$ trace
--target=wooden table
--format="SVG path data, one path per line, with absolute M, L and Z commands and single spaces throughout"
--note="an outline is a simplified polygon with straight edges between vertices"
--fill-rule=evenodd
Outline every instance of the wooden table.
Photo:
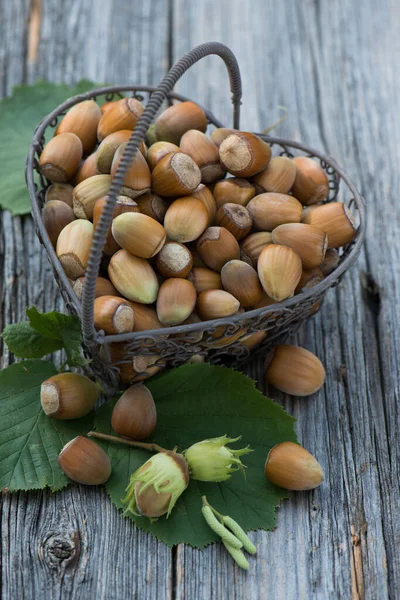
M 243 75 L 244 98 L 242 128 L 258 131 L 267 127 L 279 118 L 279 104 L 288 107 L 288 119 L 276 129 L 276 135 L 298 140 L 332 154 L 353 177 L 367 201 L 368 223 L 366 242 L 360 259 L 338 288 L 329 293 L 320 313 L 305 325 L 297 341 L 319 355 L 327 369 L 325 389 L 307 400 L 273 395 L 296 419 L 300 442 L 318 458 L 326 472 L 326 482 L 312 493 L 298 493 L 278 510 L 276 531 L 251 534 L 258 547 L 258 557 L 247 574 L 239 570 L 217 544 L 201 552 L 182 545 L 172 551 L 134 527 L 130 521 L 121 519 L 103 491 L 74 486 L 62 493 L 38 492 L 4 495 L 1 501 L 1 540 L 0 577 L 3 599 L 69 598 L 102 599 L 233 599 L 398 599 L 400 592 L 399 398 L 400 316 L 400 118 L 399 114 L 400 10 L 396 0 L 274 1 L 212 0 L 85 0 L 43 0 L 41 14 L 38 0 L 0 0 L 0 67 L 1 95 L 10 94 L 13 85 L 45 78 L 55 82 L 73 83 L 85 77 L 97 82 L 156 84 L 171 64 L 194 45 L 209 40 L 223 41 L 236 53 Z M 6 212 L 1 215 L 1 327 L 24 318 L 24 307 L 34 304 L 41 310 L 63 309 L 46 257 L 35 237 L 31 218 L 13 218 Z M 231 118 L 228 82 L 222 61 L 216 57 L 204 59 L 183 78 L 178 89 L 207 106 L 228 125 Z M 9 362 L 8 350 L 3 347 L 3 366 Z M 251 374 L 260 375 L 260 365 L 252 365 Z

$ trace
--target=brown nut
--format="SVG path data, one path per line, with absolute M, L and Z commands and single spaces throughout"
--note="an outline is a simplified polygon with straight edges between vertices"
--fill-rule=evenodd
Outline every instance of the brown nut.
M 85 485 L 98 485 L 106 482 L 109 478 L 111 474 L 111 463 L 105 451 L 97 444 L 93 441 L 82 436 L 78 436 L 73 439 L 64 446 L 58 457 L 58 464 L 65 474 L 72 480 Z
M 340 261 L 340 256 L 337 250 L 333 248 L 328 248 L 326 252 L 324 261 L 321 263 L 320 268 L 325 278 L 326 277 L 335 270 L 338 265 Z M 329 243 L 329 235 L 328 237 L 328 245 Z
M 84 275 L 88 261 L 94 233 L 93 225 L 90 221 L 82 219 L 78 219 L 65 226 L 59 235 L 57 241 L 56 252 L 62 266 L 66 274 L 69 278 L 74 280 Z
M 129 130 L 133 131 L 139 118 L 144 111 L 144 107 L 136 98 L 122 98 L 121 100 L 115 101 L 111 104 L 107 110 L 103 113 L 98 125 L 97 135 L 100 142 L 109 135 L 114 132 L 122 130 Z
M 82 144 L 78 136 L 72 133 L 63 133 L 52 138 L 44 147 L 39 160 L 39 170 L 41 174 L 50 181 L 54 183 L 65 183 L 73 177 L 77 170 L 83 154 Z
M 73 195 L 73 207 L 75 216 L 80 219 L 85 219 L 92 220 L 93 218 L 94 207 L 98 199 L 108 194 L 112 179 L 110 175 L 95 175 L 83 181 L 74 188 Z
M 146 380 L 158 373 L 165 367 L 165 364 L 155 364 L 159 358 L 158 356 L 152 357 L 147 355 L 144 357 L 136 356 L 133 360 L 119 364 L 118 365 L 120 381 L 125 385 L 129 384 L 131 385 L 138 382 Z M 146 360 L 148 365 L 146 368 L 140 367 L 139 371 L 135 369 L 135 366 L 142 362 L 142 358 Z
M 172 241 L 166 243 L 158 254 L 156 260 L 156 268 L 161 275 L 166 278 L 185 278 L 188 276 L 193 264 L 193 258 L 191 252 L 185 245 Z
M 74 212 L 70 206 L 61 200 L 52 200 L 45 203 L 42 210 L 42 217 L 43 223 L 53 247 L 56 247 L 57 240 L 59 235 L 65 226 L 75 220 Z
M 121 145 L 127 143 L 132 135 L 132 131 L 128 130 L 123 130 L 112 133 L 101 142 L 94 155 L 95 159 L 96 168 L 99 173 L 111 174 L 112 165 L 116 152 Z M 147 149 L 143 141 L 141 142 L 138 149 L 145 159 L 147 155 Z
M 198 294 L 204 291 L 212 289 L 222 289 L 221 275 L 215 271 L 205 267 L 194 267 L 191 271 L 188 276 L 189 281 L 191 281 L 195 287 L 196 291 Z
M 253 223 L 255 228 L 262 231 L 271 231 L 282 224 L 289 223 L 299 223 L 302 215 L 302 206 L 300 202 L 293 197 L 288 195 L 275 193 L 264 193 L 256 196 L 247 204 L 247 209 L 252 217 Z
M 108 101 L 104 103 L 103 103 L 100 108 L 102 115 L 107 110 L 118 101 Z
M 218 128 L 214 130 L 213 130 L 210 135 L 210 139 L 215 143 L 217 147 L 219 147 L 224 139 L 230 135 L 237 132 L 237 130 L 228 128 Z
M 83 153 L 86 155 L 91 153 L 96 145 L 97 137 L 97 129 L 101 116 L 101 110 L 94 100 L 87 100 L 78 103 L 71 108 L 63 118 L 56 130 L 55 135 L 69 132 L 78 136 L 82 143 L 83 149 Z
M 217 182 L 214 188 L 213 193 L 215 200 L 218 209 L 226 203 L 234 203 L 245 207 L 251 199 L 255 196 L 256 191 L 253 185 L 245 179 L 237 178 L 230 178 Z
M 95 294 L 95 298 L 108 295 L 115 296 L 119 293 L 108 279 L 101 277 L 97 277 L 96 280 Z M 73 283 L 72 287 L 75 293 L 79 300 L 82 299 L 84 283 L 85 283 L 85 276 L 82 276 L 77 279 Z
M 76 174 L 75 179 L 76 185 L 87 179 L 96 175 L 100 174 L 96 167 L 95 153 L 93 153 L 86 158 L 81 164 Z
M 160 251 L 164 244 L 166 239 L 166 232 L 164 228 L 158 221 L 138 212 L 128 212 L 120 215 L 114 218 L 112 224 L 112 234 L 117 244 L 130 253 L 141 258 L 150 258 L 156 255 Z
M 312 288 L 320 283 L 325 278 L 319 266 L 311 269 L 303 269 L 302 275 L 294 293 L 297 294 Z M 322 300 L 318 300 L 311 308 L 310 315 L 313 315 L 319 308 L 321 304 Z
M 269 232 L 257 232 L 249 235 L 243 239 L 240 245 L 241 256 L 241 260 L 247 263 L 256 268 L 259 255 L 264 247 L 272 243 L 272 234 Z
M 85 376 L 75 373 L 60 373 L 44 381 L 41 385 L 40 395 L 42 408 L 46 415 L 50 417 L 62 420 L 67 420 L 79 418 L 89 413 L 93 408 L 100 394 L 100 388 L 93 382 Z
M 136 199 L 140 212 L 162 223 L 164 222 L 165 215 L 168 207 L 168 205 L 164 199 L 150 191 L 137 197 Z
M 311 206 L 303 211 L 302 222 L 316 227 L 325 232 L 328 237 L 328 248 L 337 248 L 345 245 L 351 242 L 356 232 L 356 227 L 353 215 L 345 204 L 338 202 L 331 202 L 320 206 Z
M 121 195 L 125 195 L 134 199 L 150 190 L 151 182 L 151 173 L 147 163 L 139 149 L 131 162 L 127 172 L 125 176 L 123 185 L 120 191 Z M 114 155 L 111 168 L 111 176 L 114 177 L 127 147 L 127 143 L 122 143 L 117 149 Z
M 105 137 L 98 147 L 94 155 L 96 168 L 99 173 L 107 174 L 111 174 L 111 168 L 115 153 L 119 146 L 124 143 L 128 142 L 132 134 L 131 130 L 126 129 L 124 130 L 116 131 Z
M 164 220 L 164 226 L 169 239 L 177 242 L 184 243 L 192 241 L 198 238 L 205 230 L 207 226 L 209 218 L 208 212 L 202 201 L 190 196 L 176 199 L 168 208 Z
M 134 310 L 135 316 L 134 327 L 133 332 L 144 331 L 163 328 L 164 326 L 159 320 L 155 309 L 149 306 L 136 302 L 131 301 L 130 304 Z
M 45 198 L 45 203 L 53 200 L 57 200 L 61 201 L 65 203 L 72 208 L 73 204 L 73 186 L 69 184 L 58 183 L 54 183 L 49 186 L 46 191 Z
M 156 165 L 167 154 L 180 152 L 182 151 L 178 146 L 172 143 L 165 141 L 160 141 L 152 144 L 149 148 L 147 154 L 147 161 L 152 172 Z
M 115 296 L 108 295 L 96 298 L 94 302 L 94 323 L 97 330 L 102 330 L 108 335 L 112 335 L 122 333 L 129 333 L 133 331 L 134 323 L 134 311 L 127 300 L 123 298 Z
M 174 197 L 188 195 L 196 189 L 201 181 L 201 173 L 199 168 L 192 158 L 182 152 L 165 155 L 156 165 L 152 173 L 151 183 L 152 191 L 164 197 Z
M 258 273 L 260 281 L 267 295 L 277 302 L 292 297 L 302 274 L 302 265 L 300 257 L 289 247 L 274 244 L 270 244 L 264 248 L 260 254 L 258 261 Z
M 221 281 L 224 289 L 235 297 L 243 308 L 252 307 L 260 301 L 263 295 L 263 291 L 256 270 L 244 262 L 239 260 L 231 260 L 224 265 L 221 271 Z
M 154 124 L 154 130 L 155 136 L 158 141 L 167 141 L 179 145 L 181 138 L 186 131 L 193 129 L 205 132 L 207 127 L 207 118 L 204 112 L 198 105 L 190 101 L 174 104 L 163 111 Z
M 201 258 L 208 267 L 216 271 L 220 271 L 226 262 L 233 259 L 239 259 L 240 251 L 238 243 L 236 239 L 228 230 L 223 227 L 209 227 L 200 238 L 197 243 L 197 249 Z
M 196 304 L 196 291 L 192 283 L 187 280 L 179 278 L 171 278 L 164 281 L 160 287 L 157 299 L 157 316 L 162 324 L 168 326 L 175 326 L 180 324 L 188 318 L 193 311 Z
M 279 345 L 272 351 L 271 355 L 267 356 L 265 367 L 265 373 L 266 381 L 277 389 L 287 394 L 298 396 L 307 396 L 313 394 L 323 386 L 325 378 L 325 370 L 320 360 L 311 352 L 303 348 L 289 345 Z
M 272 231 L 272 239 L 274 244 L 278 244 L 292 248 L 301 258 L 304 268 L 310 269 L 319 265 L 323 262 L 328 242 L 328 238 L 325 232 L 311 225 L 307 225 L 303 223 L 288 223 L 279 226 Z
M 191 196 L 202 201 L 206 208 L 208 212 L 209 217 L 208 222 L 209 227 L 214 221 L 216 215 L 217 209 L 215 200 L 213 195 L 209 187 L 201 183 L 191 194 Z
M 201 172 L 201 180 L 203 184 L 211 183 L 223 178 L 226 172 L 221 165 L 219 158 L 219 154 L 217 146 L 202 132 L 194 129 L 192 129 L 184 133 L 180 141 L 180 147 L 181 151 L 190 156 L 196 163 L 199 167 Z
M 280 156 L 272 158 L 266 168 L 252 178 L 253 183 L 262 188 L 264 192 L 273 192 L 287 195 L 292 188 L 296 175 L 296 164 L 289 158 Z
M 217 212 L 215 220 L 216 225 L 226 228 L 237 240 L 243 239 L 251 231 L 252 225 L 252 218 L 248 210 L 243 206 L 231 203 L 225 203 Z
M 296 175 L 294 183 L 292 187 L 292 193 L 302 204 L 307 205 L 318 203 L 326 199 L 329 195 L 329 182 L 325 172 L 318 163 L 311 158 L 300 156 L 293 159 L 296 169 Z
M 113 212 L 113 219 L 122 214 L 133 212 L 139 212 L 139 208 L 136 201 L 126 196 L 117 196 L 117 200 Z M 106 243 L 103 249 L 104 254 L 111 256 L 121 248 L 112 235 L 112 223 L 109 227 L 107 232 Z M 108 197 L 106 196 L 97 200 L 94 206 L 93 217 L 93 223 L 95 230 L 98 225 L 102 213 L 108 201 Z
M 230 316 L 236 314 L 240 307 L 240 302 L 231 294 L 223 290 L 207 290 L 199 294 L 197 301 L 197 312 L 202 320 L 211 320 Z
M 136 440 L 141 440 L 150 436 L 153 432 L 156 426 L 157 420 L 157 415 L 156 408 L 153 397 L 149 389 L 140 383 L 132 386 L 123 393 L 115 405 L 112 414 L 111 424 L 114 431 L 120 435 Z
M 314 457 L 306 450 L 301 446 L 292 442 L 283 442 L 272 448 L 268 455 L 265 467 L 265 475 L 267 479 L 277 486 L 292 490 L 302 491 L 314 489 L 320 485 L 324 479 L 324 473 L 321 467 Z
M 151 304 L 156 300 L 158 292 L 159 286 L 156 274 L 146 259 L 136 257 L 131 255 L 126 250 L 118 250 L 111 258 L 108 268 L 108 272 L 110 279 L 117 290 L 127 299 L 144 304 Z
M 261 300 L 251 308 L 253 309 L 257 309 L 267 307 L 272 305 L 276 303 L 276 301 L 268 296 L 264 290 Z
M 228 172 L 238 177 L 250 177 L 265 169 L 271 157 L 271 150 L 268 144 L 259 137 L 254 134 L 247 132 L 239 131 L 230 135 L 224 139 L 219 147 L 219 154 L 221 163 Z
M 319 283 L 325 278 L 322 272 L 320 267 L 317 266 L 311 269 L 303 269 L 302 275 L 296 288 L 295 293 L 300 293 L 300 292 L 313 287 Z

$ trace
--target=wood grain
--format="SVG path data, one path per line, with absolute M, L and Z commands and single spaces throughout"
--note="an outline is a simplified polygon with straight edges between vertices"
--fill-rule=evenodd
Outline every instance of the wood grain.
M 0 565 L 1 597 L 7 600 L 32 600 L 36 598 L 92 598 L 115 600 L 128 597 L 149 600 L 162 600 L 172 597 L 173 556 L 166 546 L 135 528 L 130 521 L 122 518 L 102 490 L 73 486 L 65 492 L 53 495 L 48 491 L 4 495 L 0 500 L 0 528 L 1 532 Z M 124 83 L 137 82 L 156 84 L 167 67 L 165 60 L 167 53 L 167 8 L 155 0 L 127 5 L 121 0 L 102 4 L 101 11 L 97 3 L 71 0 L 66 9 L 61 1 L 43 0 L 40 27 L 40 40 L 36 59 L 28 62 L 27 47 L 29 2 L 10 2 L 0 0 L 0 79 L 2 94 L 9 94 L 13 85 L 43 77 L 55 82 L 73 83 L 85 77 L 98 82 Z M 0 330 L 9 323 L 24 320 L 26 307 L 34 304 L 41 310 L 65 310 L 46 257 L 36 238 L 31 218 L 11 218 L 7 211 L 1 214 L 2 221 L 1 254 L 1 297 Z M 157 44 L 148 45 L 153 22 L 158 23 Z M 9 360 L 8 351 L 4 346 L 1 365 L 6 366 Z
M 399 205 L 393 193 L 398 189 L 399 123 L 393 112 L 400 84 L 394 75 L 393 58 L 398 50 L 398 6 L 389 3 L 323 2 L 245 3 L 237 1 L 196 3 L 174 0 L 174 59 L 196 44 L 212 39 L 224 42 L 234 50 L 242 70 L 243 88 L 242 127 L 260 131 L 278 119 L 280 104 L 288 108 L 288 117 L 275 133 L 317 147 L 335 156 L 354 178 L 368 202 L 368 234 L 362 257 L 336 290 L 329 293 L 320 313 L 303 328 L 297 342 L 315 352 L 326 366 L 327 378 L 323 391 L 308 399 L 292 399 L 270 392 L 297 420 L 299 439 L 319 460 L 326 471 L 326 483 L 314 492 L 297 494 L 278 511 L 277 530 L 253 534 L 258 547 L 257 560 L 250 560 L 250 575 L 239 571 L 219 547 L 208 548 L 202 553 L 182 546 L 177 553 L 177 598 L 357 598 L 394 598 L 400 591 L 399 528 L 393 516 L 399 509 L 399 445 L 395 433 L 399 425 L 398 395 L 399 317 Z M 180 91 L 198 98 L 228 125 L 231 117 L 228 82 L 223 63 L 217 58 L 207 58 L 185 75 L 179 85 Z M 254 364 L 250 373 L 262 379 L 262 367 Z
M 400 54 L 399 7 L 395 0 L 318 2 L 307 0 L 302 2 L 181 0 L 134 2 L 115 0 L 99 3 L 70 0 L 67 10 L 61 0 L 43 0 L 36 58 L 28 62 L 29 0 L 0 1 L 0 94 L 10 94 L 12 85 L 41 78 L 72 83 L 84 77 L 106 83 L 157 83 L 169 64 L 198 43 L 210 40 L 225 42 L 235 52 L 242 70 L 244 90 L 242 128 L 262 130 L 280 118 L 280 106 L 288 107 L 288 119 L 273 133 L 309 144 L 332 154 L 351 174 L 368 202 L 367 240 L 360 259 L 338 288 L 330 292 L 320 312 L 303 328 L 296 342 L 317 353 L 327 368 L 325 389 L 311 398 L 291 399 L 270 390 L 270 394 L 297 418 L 298 439 L 319 459 L 326 472 L 326 482 L 314 492 L 296 494 L 278 510 L 276 531 L 250 533 L 259 550 L 247 574 L 236 568 L 219 544 L 200 552 L 180 545 L 174 553 L 120 518 L 103 492 L 77 486 L 53 497 L 48 491 L 2 497 L 0 572 L 2 596 L 6 599 L 48 597 L 66 598 L 215 599 L 293 599 L 331 600 L 341 598 L 377 600 L 394 599 L 400 595 L 400 541 L 399 420 L 400 293 L 399 188 L 400 138 L 398 58 Z M 29 218 L 20 219 L 3 212 L 1 244 L 1 298 L 0 327 L 23 318 L 25 307 L 35 303 L 41 310 L 62 309 L 60 298 Z M 228 80 L 222 60 L 212 56 L 199 63 L 182 79 L 178 89 L 208 106 L 228 126 L 231 121 Z M 262 365 L 254 364 L 246 371 L 262 383 Z M 3 347 L 2 365 L 8 365 L 8 351 Z

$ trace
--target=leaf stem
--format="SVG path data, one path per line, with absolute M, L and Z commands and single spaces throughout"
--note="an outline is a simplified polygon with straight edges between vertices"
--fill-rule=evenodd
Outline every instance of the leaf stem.
M 222 523 L 224 516 L 222 515 L 211 506 L 207 500 L 206 496 L 204 495 L 202 498 L 203 506 L 208 506 L 216 516 L 220 519 L 221 523 Z
M 115 436 L 110 435 L 95 431 L 90 431 L 86 436 L 96 438 L 114 443 L 119 443 L 124 444 L 135 447 L 141 448 L 147 450 L 151 452 L 166 452 L 166 449 L 154 443 L 149 443 L 139 442 L 122 438 Z

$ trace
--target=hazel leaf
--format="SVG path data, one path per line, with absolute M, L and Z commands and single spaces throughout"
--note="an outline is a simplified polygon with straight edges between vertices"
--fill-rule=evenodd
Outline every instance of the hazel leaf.
M 264 474 L 265 461 L 271 448 L 282 441 L 297 441 L 293 428 L 294 419 L 275 403 L 261 394 L 256 388 L 253 380 L 231 369 L 204 364 L 184 366 L 167 372 L 145 384 L 153 394 L 157 410 L 157 426 L 150 440 L 170 450 L 177 446 L 180 452 L 197 442 L 226 434 L 231 437 L 242 436 L 232 447 L 239 448 L 249 445 L 253 452 L 243 457 L 246 475 L 236 471 L 229 480 L 219 483 L 214 483 L 191 480 L 187 489 L 178 500 L 169 518 L 162 517 L 152 522 L 140 516 L 128 515 L 138 526 L 166 543 L 171 547 L 179 543 L 187 543 L 199 549 L 220 538 L 207 525 L 201 513 L 202 502 L 201 497 L 205 495 L 212 506 L 221 514 L 228 515 L 237 521 L 244 530 L 257 529 L 272 529 L 275 525 L 275 509 L 282 499 L 288 497 L 288 492 L 266 481 Z M 112 462 L 113 472 L 106 485 L 107 492 L 118 509 L 123 509 L 122 500 L 131 474 L 149 458 L 149 453 L 144 450 L 106 443 L 102 443 Z M 95 425 L 98 431 L 115 435 L 111 428 L 111 413 L 115 400 L 100 408 L 95 417 Z
M 82 338 L 80 320 L 75 316 L 66 315 L 55 311 L 47 313 L 41 313 L 35 307 L 25 310 L 31 326 L 39 333 L 48 339 L 55 340 L 59 340 L 61 347 L 65 349 L 67 357 L 67 361 L 70 366 L 83 366 L 89 362 L 80 355 Z
M 40 358 L 60 349 L 65 349 L 67 356 L 67 361 L 70 366 L 82 366 L 88 363 L 80 354 L 81 348 L 81 330 L 79 318 L 54 311 L 47 313 L 40 313 L 35 306 L 26 310 L 29 321 L 9 325 L 4 329 L 2 336 L 10 351 L 20 358 Z
M 40 489 L 48 486 L 54 491 L 64 487 L 70 482 L 58 466 L 57 457 L 63 446 L 77 435 L 85 435 L 94 420 L 92 415 L 69 421 L 64 421 L 48 418 L 43 411 L 40 402 L 40 387 L 42 382 L 57 373 L 55 366 L 48 361 L 36 360 L 27 360 L 10 366 L 0 372 L 0 490 L 9 491 Z
M 10 210 L 13 215 L 21 215 L 30 213 L 30 203 L 24 175 L 25 162 L 35 129 L 42 119 L 60 104 L 70 97 L 85 92 L 98 86 L 88 80 L 82 80 L 73 87 L 62 84 L 55 84 L 45 81 L 40 81 L 32 85 L 23 85 L 14 87 L 12 95 L 0 101 L 0 139 L 8 141 L 0 145 L 0 179 L 2 183 L 2 192 L 0 198 L 0 208 Z
M 39 333 L 31 326 L 29 322 L 20 322 L 22 323 L 11 324 L 5 327 L 2 333 L 3 340 L 7 345 L 10 351 L 20 358 L 40 358 L 58 350 L 62 349 L 62 342 L 58 339 L 50 339 L 45 337 Z

